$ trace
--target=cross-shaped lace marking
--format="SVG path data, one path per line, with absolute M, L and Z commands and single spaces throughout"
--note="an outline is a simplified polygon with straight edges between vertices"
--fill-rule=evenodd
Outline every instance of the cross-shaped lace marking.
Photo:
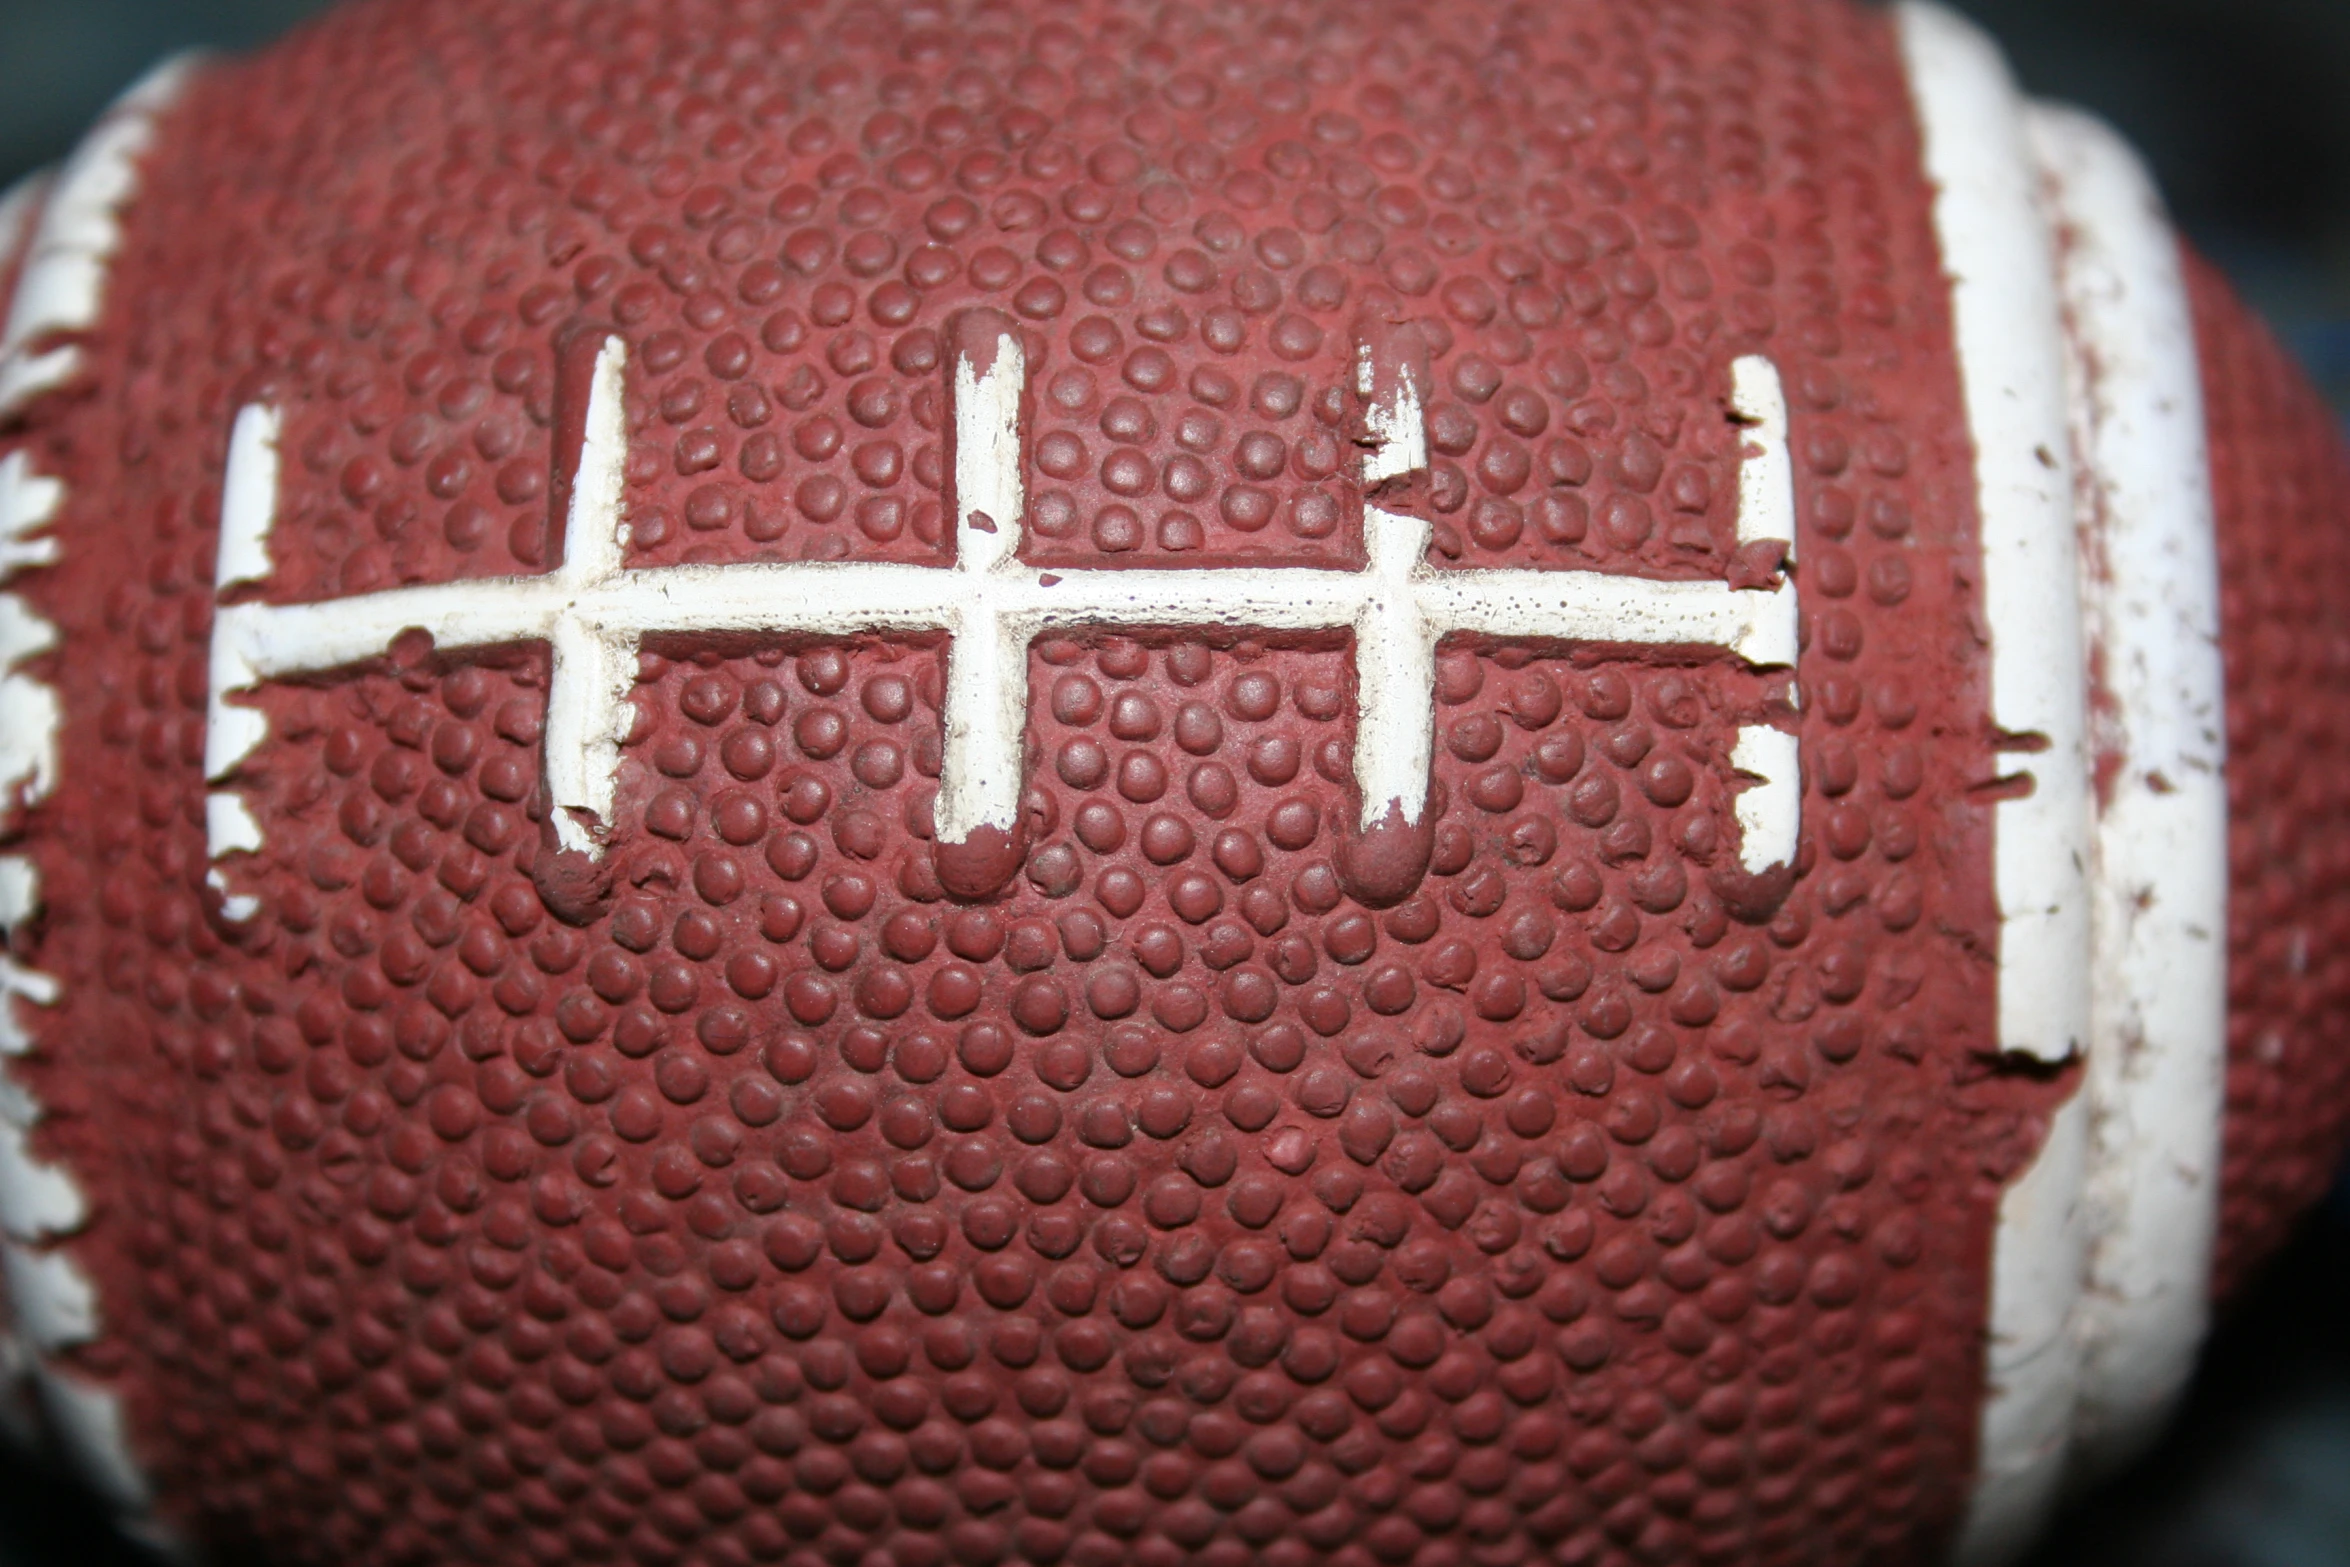
M 1352 632 L 1359 698 L 1353 755 L 1362 829 L 1423 818 L 1432 763 L 1436 648 L 1456 632 L 1492 641 L 1721 648 L 1756 669 L 1792 666 L 1798 646 L 1793 583 L 1740 590 L 1721 580 L 1667 580 L 1585 571 L 1438 569 L 1427 564 L 1430 524 L 1366 504 L 1363 568 L 1038 569 L 1019 560 L 1025 504 L 1020 413 L 1027 368 L 1017 328 L 989 312 L 962 320 L 951 381 L 955 558 L 949 567 L 824 561 L 624 569 L 625 343 L 609 337 L 596 357 L 559 566 L 543 575 L 423 586 L 305 605 L 233 604 L 218 609 L 212 650 L 207 775 L 225 783 L 267 735 L 263 715 L 230 699 L 272 679 L 324 673 L 384 656 L 403 633 L 422 628 L 443 652 L 540 641 L 553 650 L 543 764 L 561 844 L 594 855 L 609 824 L 639 645 L 647 635 L 754 635 L 807 641 L 872 633 L 943 633 L 948 642 L 936 835 L 950 849 L 989 831 L 1008 842 L 1019 830 L 1031 643 L 1046 632 L 1094 628 L 1230 634 Z M 224 492 L 218 587 L 266 580 L 278 482 L 279 410 L 253 404 L 236 419 Z M 1740 543 L 1792 537 L 1793 503 L 1780 378 L 1766 359 L 1737 363 L 1732 401 L 1749 441 L 1740 484 Z M 1743 861 L 1755 872 L 1792 859 L 1800 794 L 1793 735 L 1754 725 L 1742 732 L 1731 762 L 1762 781 L 1738 797 Z M 1366 351 L 1359 390 L 1374 408 L 1365 476 L 1375 482 L 1425 465 L 1419 390 L 1407 377 L 1381 387 Z M 237 794 L 219 791 L 210 804 L 213 855 L 259 848 L 261 831 Z

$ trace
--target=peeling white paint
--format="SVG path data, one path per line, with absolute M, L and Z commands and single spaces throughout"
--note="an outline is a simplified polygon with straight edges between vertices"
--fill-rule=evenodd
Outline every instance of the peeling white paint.
M 49 976 L 27 967 L 8 957 L 0 956 L 0 1056 L 22 1056 L 33 1047 L 30 1032 L 18 1018 L 13 1003 L 20 1000 L 35 1006 L 54 1006 L 62 993 L 57 983 Z
M 1362 463 L 1362 481 L 1367 490 L 1426 469 L 1429 461 L 1421 390 L 1409 374 L 1398 374 L 1383 386 L 1373 346 L 1365 342 L 1357 348 L 1357 392 L 1366 401 L 1365 432 L 1369 448 Z
M 64 1169 L 36 1160 L 30 1148 L 30 1135 L 41 1119 L 41 1108 L 15 1079 L 5 1059 L 0 1059 L 0 1231 L 21 1242 L 45 1241 L 78 1230 L 88 1218 L 88 1206 L 76 1182 Z M 0 958 L 6 977 L 0 979 L 0 1009 L 9 1012 L 8 1026 L 0 1031 L 0 1054 L 12 1059 L 23 1055 L 30 1044 L 28 1033 L 14 1015 L 17 1005 L 54 1006 L 61 995 L 55 981 L 8 958 Z M 0 860 L 0 921 L 12 938 L 39 907 L 38 874 L 30 861 L 12 856 Z
M 1741 829 L 1740 857 L 1743 868 L 1753 875 L 1794 861 L 1799 841 L 1802 784 L 1799 740 L 1795 734 L 1766 726 L 1743 727 L 1730 757 L 1733 768 L 1757 781 L 1736 797 L 1735 810 Z
M 2058 1113 L 2034 1162 L 2003 1194 L 1994 1241 L 1990 1334 L 1976 1486 L 1957 1559 L 1974 1567 L 2010 1563 L 2030 1545 L 2066 1482 L 2124 1458 L 2158 1426 L 2186 1379 L 2206 1324 L 2223 1092 L 2226 831 L 2216 566 L 2198 363 L 2176 239 L 2137 160 L 2104 128 L 2068 111 L 2025 107 L 1993 45 L 1950 13 L 1913 3 L 1898 13 L 1937 200 L 1980 489 L 1995 719 L 2003 731 L 2048 742 L 2004 759 L 2033 789 L 1997 807 L 1995 872 L 2001 911 L 2000 1040 L 2007 1047 L 2051 1062 L 2085 1054 L 2081 1088 Z M 2111 717 L 2089 718 L 2090 644 L 2098 645 Z M 2091 745 L 2120 762 L 2109 800 L 2091 792 Z
M 1997 1040 L 2003 1049 L 2049 1063 L 2071 1059 L 2089 1044 L 2090 833 L 2084 660 L 2055 256 L 2024 131 L 2023 104 L 1996 46 L 1969 23 L 1934 5 L 1905 3 L 1896 14 L 1918 115 L 1951 302 L 1962 393 L 1975 451 L 1994 722 L 2005 734 L 2035 738 L 2039 747 L 2002 754 L 2000 766 L 2031 781 L 2029 791 L 1997 804 L 1994 825 L 1994 887 L 1999 913 Z M 2084 1280 L 2075 1147 L 2086 1117 L 2068 1108 L 2035 1167 L 2005 1193 L 1994 1248 L 1986 1399 L 1981 1418 L 1977 1477 L 1959 1558 L 1973 1564 L 2003 1562 L 2031 1540 L 2054 1503 L 2068 1445 L 2080 1356 L 2071 1321 Z
M 2087 1044 L 2089 798 L 2086 741 L 2087 666 L 2082 646 L 2073 492 L 2054 252 L 2024 131 L 2023 103 L 1995 46 L 1969 23 L 1936 6 L 1912 3 L 1897 12 L 1925 144 L 1927 173 L 1938 187 L 1934 218 L 1952 288 L 1953 319 L 1962 390 L 1975 449 L 1994 722 L 2004 734 L 2030 739 L 2001 756 L 2006 772 L 2032 779 L 2031 792 L 1999 803 L 1995 831 L 1995 886 L 2001 915 L 1999 1044 L 2045 1063 L 2069 1060 Z
M 215 863 L 230 855 L 258 853 L 265 845 L 260 825 L 242 796 L 230 790 L 215 790 L 206 797 L 207 844 L 209 856 Z M 259 913 L 261 905 L 255 896 L 236 892 L 217 863 L 207 873 L 207 884 L 220 896 L 222 915 L 232 923 L 244 923 Z
M 2200 363 L 2179 241 L 2137 156 L 2104 124 L 2076 112 L 2036 107 L 2027 120 L 2060 236 L 2060 280 L 2068 314 L 2069 379 L 2084 550 L 2085 634 L 2098 651 L 2104 698 L 2091 718 L 2094 749 L 2114 764 L 2098 807 L 2095 844 L 2092 1033 L 2084 1093 L 2092 1110 L 2083 1215 L 2089 1238 L 2088 1281 L 2077 1322 L 2084 1358 L 2077 1422 L 2080 1468 L 2090 1476 L 2127 1462 L 2156 1434 L 2187 1383 L 2209 1322 L 2209 1271 L 2217 1227 L 2226 1058 L 2227 807 L 2218 559 Z
M 0 1232 L 0 1266 L 17 1341 L 0 1350 L 0 1360 L 21 1376 L 29 1372 L 55 1434 L 77 1472 L 122 1512 L 122 1527 L 169 1550 L 176 1540 L 143 1514 L 150 1503 L 149 1488 L 128 1440 L 120 1398 L 110 1389 L 56 1363 L 57 1357 L 100 1336 L 96 1288 L 64 1242 L 84 1228 L 91 1216 L 87 1199 L 72 1172 L 36 1157 L 30 1140 L 44 1113 L 14 1074 L 13 1061 L 29 1053 L 35 1043 L 19 1012 L 23 1006 L 53 1007 L 62 996 L 56 981 L 8 956 L 0 956 Z M 28 860 L 0 858 L 0 926 L 12 941 L 40 908 L 38 874 Z

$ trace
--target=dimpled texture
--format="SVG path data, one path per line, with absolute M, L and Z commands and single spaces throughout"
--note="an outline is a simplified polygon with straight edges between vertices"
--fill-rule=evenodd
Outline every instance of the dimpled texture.
M 2350 477 L 2334 418 L 2293 369 L 2285 353 L 2206 264 L 2191 271 L 2214 457 L 2229 708 L 2230 876 L 2230 1021 L 2220 1250 L 2215 1261 L 2214 1292 L 2231 1294 L 2332 1182 L 2350 1120 L 2350 1058 L 2339 1033 L 2350 984 L 2342 954 L 2350 932 L 2350 809 L 2339 711 L 2350 682 L 2350 628 L 2331 589 L 2350 573 L 2350 533 L 2340 527 L 2338 505 Z
M 73 1253 L 99 1285 L 107 1333 L 69 1358 L 119 1391 L 165 1512 L 199 1537 L 320 1562 L 1850 1562 L 1924 1559 L 1960 1513 L 1972 1468 L 1991 1221 L 2067 1084 L 1995 1067 L 1988 753 L 1969 452 L 1912 117 L 1886 20 L 1831 3 L 936 8 L 413 2 L 356 6 L 198 82 L 150 157 L 82 383 L 34 408 L 17 440 L 69 483 L 62 561 L 23 589 L 64 630 L 65 788 L 20 825 L 48 898 L 20 951 L 65 986 L 23 1071 L 51 1113 L 35 1140 L 92 1194 Z M 1737 879 L 1729 745 L 1785 706 L 1775 682 L 1720 659 L 1452 646 L 1439 662 L 1432 874 L 1394 909 L 1355 907 L 1333 872 L 1353 679 L 1342 644 L 1077 637 L 1032 650 L 1028 859 L 996 902 L 942 898 L 927 845 L 939 758 L 939 644 L 653 640 L 641 660 L 600 900 L 544 897 L 544 649 L 396 659 L 260 693 L 272 734 L 237 780 L 266 844 L 226 872 L 261 912 L 232 926 L 204 886 L 202 723 L 220 470 L 236 409 L 263 398 L 287 410 L 273 602 L 546 567 L 557 337 L 579 323 L 627 338 L 631 561 L 943 560 L 947 325 L 983 303 L 1028 332 L 1029 558 L 1085 564 L 1361 560 L 1345 394 L 1356 316 L 1419 321 L 1433 364 L 1427 481 L 1382 498 L 1436 524 L 1432 560 L 1718 578 L 1729 568 L 1738 438 L 1723 410 L 1734 357 L 1771 355 L 1790 390 L 1803 552 L 1805 833 L 1793 892 L 1773 900 Z

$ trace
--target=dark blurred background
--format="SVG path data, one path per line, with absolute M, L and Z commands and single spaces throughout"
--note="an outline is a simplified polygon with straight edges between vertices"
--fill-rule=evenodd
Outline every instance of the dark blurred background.
M 1957 0 L 2002 38 L 2028 88 L 2101 111 L 2148 153 L 2185 230 L 2230 273 L 2344 409 L 2350 411 L 2350 0 Z M 2350 1190 L 2344 1191 L 2223 1324 L 2173 1436 L 2140 1466 L 2078 1503 L 2030 1567 L 2350 1567 Z M 231 49 L 255 46 L 324 6 L 324 0 L 0 0 L 0 184 L 62 156 L 108 99 L 163 53 L 197 45 Z M 114 1567 L 140 1561 L 67 1486 L 0 1463 L 0 1567 Z

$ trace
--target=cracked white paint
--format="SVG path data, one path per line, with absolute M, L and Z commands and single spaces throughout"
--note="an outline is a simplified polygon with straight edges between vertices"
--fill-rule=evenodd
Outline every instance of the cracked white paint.
M 409 628 L 427 629 L 444 649 L 530 640 L 551 643 L 554 656 L 544 752 L 558 835 L 566 848 L 593 849 L 592 827 L 607 818 L 635 669 L 634 646 L 652 621 L 669 630 L 692 625 L 661 613 L 669 595 L 651 574 L 621 573 L 626 426 L 623 402 L 624 344 L 612 337 L 597 358 L 560 566 L 543 577 L 458 584 L 304 606 L 224 605 L 216 612 L 205 767 L 212 782 L 226 781 L 267 736 L 261 713 L 229 699 L 273 677 L 337 668 L 380 655 Z M 256 564 L 265 572 L 277 505 L 276 411 L 247 409 L 239 417 L 224 494 L 221 588 L 251 581 Z M 214 858 L 260 848 L 261 832 L 234 793 L 218 791 L 207 814 Z M 633 580 L 644 589 L 633 598 L 638 622 L 615 626 L 609 599 Z
M 1994 722 L 2004 734 L 2037 737 L 2042 748 L 2004 753 L 1999 765 L 2030 785 L 1995 808 L 1993 875 L 1999 915 L 1997 1038 L 2001 1048 L 2050 1063 L 2071 1059 L 2089 1043 L 2090 910 L 2086 688 L 2055 256 L 2023 127 L 2023 103 L 1995 46 L 1969 23 L 1931 5 L 1907 4 L 1897 13 L 1930 179 L 1938 186 L 1933 214 L 1947 272 L 1964 405 L 1975 450 Z M 2078 1200 L 2085 1108 L 2076 1098 L 2055 1120 L 2037 1162 L 2004 1193 L 1994 1247 L 1986 1372 L 1975 1485 L 1959 1559 L 1979 1565 L 2007 1561 L 2033 1536 L 2053 1505 L 2068 1449 L 2080 1356 L 2071 1321 L 2083 1282 Z
M 2054 253 L 2023 128 L 2022 102 L 1995 46 L 1970 24 L 1935 6 L 1909 3 L 1897 13 L 1924 139 L 1927 173 L 1936 185 L 1935 223 L 1952 289 L 1953 323 L 1964 405 L 1974 445 L 1983 557 L 1983 613 L 1989 629 L 1992 719 L 2017 745 L 2000 756 L 2003 770 L 2031 784 L 1996 807 L 1994 879 L 2001 921 L 1999 1045 L 2051 1064 L 2071 1059 L 2087 1042 L 2089 803 L 2086 747 L 2086 661 L 2082 646 L 2073 493 Z

